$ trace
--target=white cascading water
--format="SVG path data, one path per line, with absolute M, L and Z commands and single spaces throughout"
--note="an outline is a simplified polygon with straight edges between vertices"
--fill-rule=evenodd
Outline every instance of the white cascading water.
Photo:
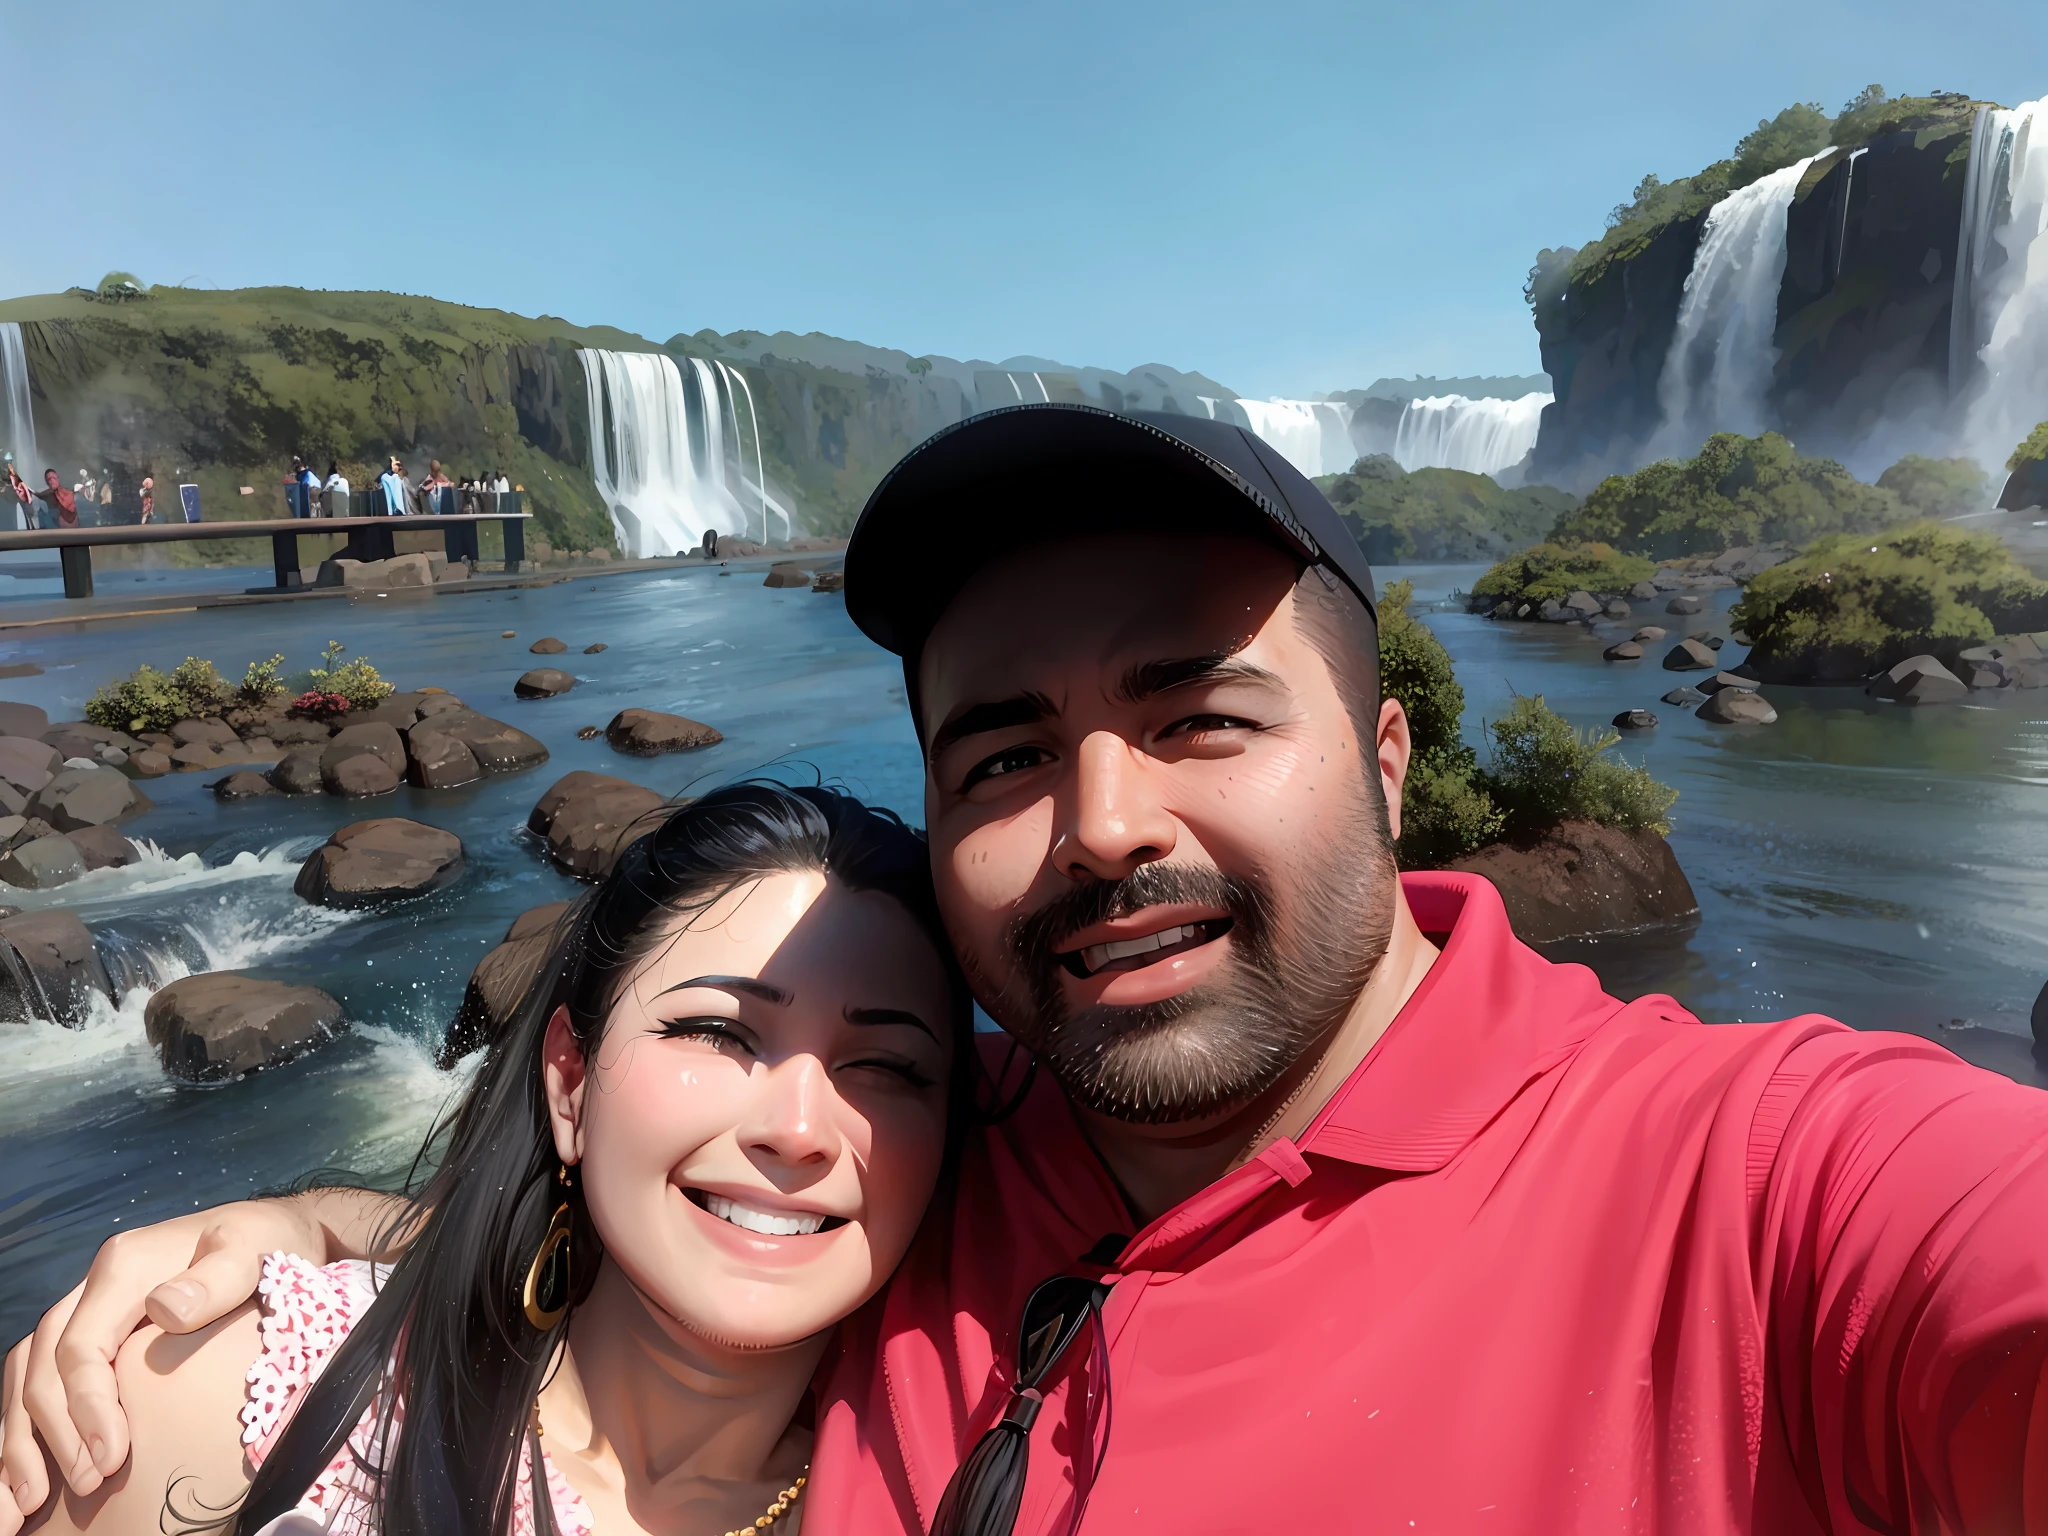
M 1312 477 L 1347 472 L 1358 457 L 1349 431 L 1353 407 L 1344 402 L 1291 400 L 1278 398 L 1263 401 L 1241 398 L 1235 402 L 1246 414 L 1255 433 L 1274 448 L 1305 476 Z M 1199 396 L 1213 419 L 1216 403 Z
M 1652 449 L 1664 456 L 1691 455 L 1714 432 L 1736 432 L 1752 437 L 1768 429 L 1767 396 L 1780 353 L 1773 342 L 1786 257 L 1788 212 L 1799 181 L 1815 157 L 1807 157 L 1731 193 L 1709 210 L 1678 312 L 1676 328 L 1658 384 L 1662 421 Z
M 1548 392 L 1533 392 L 1511 399 L 1471 399 L 1458 394 L 1408 400 L 1397 425 L 1393 456 L 1405 470 L 1444 468 L 1497 477 L 1519 465 L 1535 445 L 1544 408 L 1554 400 Z
M 1951 386 L 1965 397 L 1960 449 L 1990 470 L 2000 471 L 2015 445 L 2048 416 L 2048 97 L 2012 109 L 1980 108 L 1973 130 L 1957 265 L 1957 295 L 1951 316 Z
M 30 386 L 21 327 L 18 322 L 0 322 L 0 450 L 12 453 L 18 473 L 34 486 L 41 483 L 41 461 L 35 435 Z M 0 510 L 0 525 L 12 528 L 20 527 L 20 512 L 12 496 Z
M 703 429 L 701 450 L 690 432 L 688 390 L 674 359 L 666 354 L 583 349 L 578 354 L 584 368 L 588 395 L 593 480 L 611 513 L 624 553 L 637 558 L 665 557 L 697 547 L 707 530 L 739 536 L 746 531 L 747 515 L 726 483 L 727 438 L 717 374 L 703 361 L 689 358 Z

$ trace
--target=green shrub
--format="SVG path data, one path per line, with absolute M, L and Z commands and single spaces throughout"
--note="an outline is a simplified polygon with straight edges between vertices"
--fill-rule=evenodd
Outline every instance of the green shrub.
M 1359 460 L 1349 472 L 1316 480 L 1373 563 L 1394 564 L 1418 561 L 1495 559 L 1516 548 L 1535 542 L 1560 518 L 1574 510 L 1577 498 L 1546 485 L 1505 489 L 1488 476 L 1434 467 L 1406 473 L 1390 455 L 1373 455 Z
M 1431 630 L 1408 611 L 1413 585 L 1406 580 L 1390 583 L 1381 595 L 1378 610 L 1382 693 L 1401 701 L 1409 718 L 1413 750 L 1403 792 L 1398 857 L 1404 868 L 1439 868 L 1499 836 L 1503 820 L 1486 792 L 1472 783 L 1477 757 L 1460 736 L 1464 697 L 1447 652 Z
M 1601 542 L 1545 541 L 1498 562 L 1474 584 L 1473 595 L 1539 602 L 1549 599 L 1563 600 L 1575 591 L 1622 593 L 1655 574 L 1655 567 L 1650 560 L 1619 553 L 1609 545 Z
M 1959 651 L 2002 634 L 2048 628 L 2048 585 L 2033 579 L 1994 535 L 1965 532 L 1935 523 L 1922 523 L 1875 538 L 1842 536 L 1818 541 L 1797 558 L 1754 577 L 1729 617 L 1753 642 L 1748 661 L 1770 679 L 1844 681 L 1862 678 L 1915 654 L 1930 653 L 1953 663 Z
M 1917 455 L 1907 455 L 1885 470 L 1878 478 L 1877 488 L 1893 493 L 1912 516 L 1927 518 L 1953 517 L 1987 509 L 1992 499 L 1989 479 L 1974 460 L 1958 458 L 1936 460 Z
M 287 687 L 278 674 L 285 658 L 280 654 L 274 654 L 267 662 L 250 662 L 237 691 L 237 701 L 246 707 L 256 708 L 287 693 Z
M 1549 535 L 1553 541 L 1599 541 L 1655 560 L 1710 553 L 1767 542 L 1804 543 L 1827 534 L 1871 532 L 1901 523 L 1910 513 L 1893 492 L 1861 483 L 1836 461 L 1798 456 L 1789 440 L 1773 432 L 1753 439 L 1725 433 L 1710 436 L 1694 459 L 1661 461 L 1602 481 L 1575 512 L 1560 520 Z
M 102 685 L 85 705 L 86 719 L 97 726 L 122 732 L 167 731 L 180 720 L 218 716 L 231 702 L 229 690 L 210 661 L 189 657 L 167 674 L 145 663 L 130 675 Z
M 1668 833 L 1667 813 L 1679 794 L 1651 777 L 1645 764 L 1633 766 L 1607 755 L 1621 738 L 1610 729 L 1579 731 L 1547 707 L 1542 696 L 1518 697 L 1508 715 L 1487 725 L 1492 741 L 1491 763 L 1474 778 L 1501 808 L 1510 837 L 1532 836 L 1563 821 L 1582 820 L 1627 830 L 1650 829 L 1661 835 Z
M 2023 442 L 2018 445 L 2007 461 L 2005 467 L 2009 473 L 2018 473 L 2023 467 L 2048 460 L 2048 420 L 2036 426 Z
M 382 679 L 374 666 L 364 657 L 343 663 L 340 659 L 347 649 L 339 640 L 330 640 L 320 659 L 320 664 L 312 670 L 293 676 L 293 691 L 332 694 L 346 699 L 351 709 L 359 710 L 373 707 L 396 692 L 394 686 Z

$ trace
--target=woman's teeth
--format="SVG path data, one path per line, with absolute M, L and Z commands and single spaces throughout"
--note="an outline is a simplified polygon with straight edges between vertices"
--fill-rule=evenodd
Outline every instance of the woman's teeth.
M 1206 925 L 1198 923 L 1171 927 L 1142 937 L 1087 946 L 1079 952 L 1088 972 L 1098 971 L 1114 961 L 1174 946 L 1202 937 Z
M 780 1236 L 813 1234 L 819 1231 L 826 1218 L 817 1214 L 777 1213 L 764 1212 L 707 1192 L 703 1200 L 704 1208 L 715 1217 L 758 1234 Z

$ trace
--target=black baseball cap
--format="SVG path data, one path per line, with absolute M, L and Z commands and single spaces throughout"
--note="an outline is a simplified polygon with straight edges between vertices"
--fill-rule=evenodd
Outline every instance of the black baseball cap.
M 906 454 L 870 495 L 853 532 L 844 563 L 847 611 L 866 635 L 911 664 L 948 603 L 982 564 L 1019 547 L 1076 533 L 1134 529 L 1249 533 L 1266 538 L 1307 565 L 1321 566 L 1350 587 L 1376 616 L 1373 576 L 1360 547 L 1325 496 L 1265 441 L 1235 424 L 1172 413 L 1120 413 L 1082 404 L 1034 403 L 996 409 L 943 429 Z

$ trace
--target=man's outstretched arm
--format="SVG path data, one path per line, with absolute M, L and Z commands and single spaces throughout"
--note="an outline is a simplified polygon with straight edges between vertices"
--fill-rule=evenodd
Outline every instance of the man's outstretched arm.
M 37 1432 L 69 1487 L 84 1496 L 124 1465 L 129 1453 L 129 1430 L 115 1383 L 113 1361 L 126 1338 L 146 1320 L 171 1333 L 189 1333 L 217 1320 L 255 1295 L 264 1257 L 281 1249 L 320 1265 L 347 1258 L 390 1259 L 403 1247 L 390 1234 L 402 1206 L 395 1196 L 334 1187 L 283 1198 L 237 1202 L 117 1235 L 103 1243 L 83 1283 L 51 1307 L 32 1336 L 17 1343 L 7 1356 L 0 1410 L 0 1479 L 22 1517 L 39 1508 L 50 1492 Z M 0 1536 L 9 1528 L 0 1509 Z

